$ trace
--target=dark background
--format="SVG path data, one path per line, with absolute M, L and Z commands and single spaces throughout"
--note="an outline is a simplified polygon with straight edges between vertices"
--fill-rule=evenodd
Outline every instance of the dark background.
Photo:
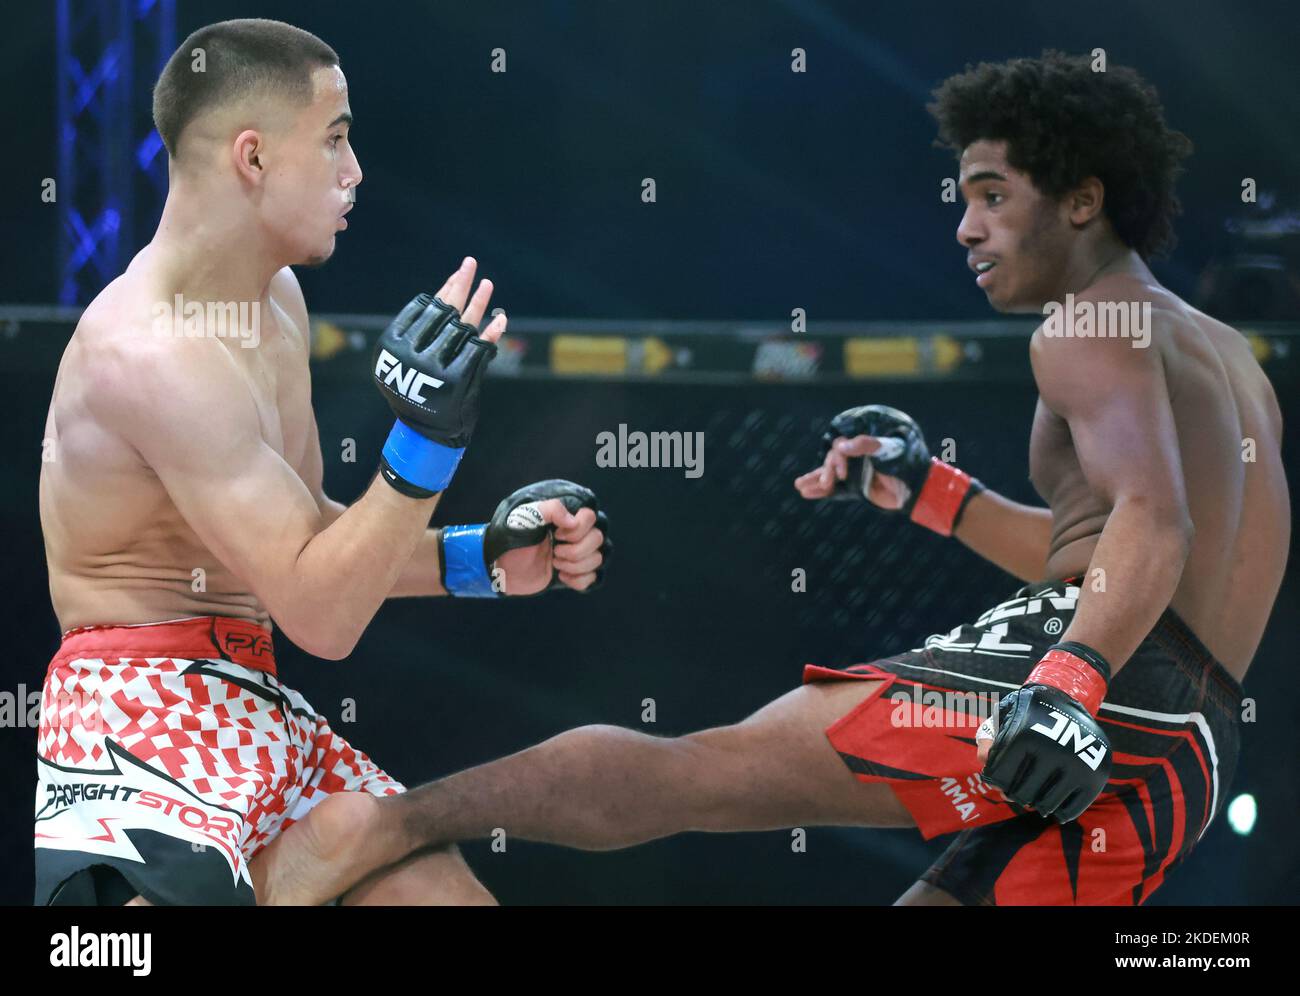
M 496 302 L 513 315 L 741 319 L 780 318 L 801 305 L 812 319 L 989 317 L 954 238 L 961 207 L 939 201 L 940 180 L 957 172 L 951 154 L 933 147 L 934 124 L 923 108 L 933 87 L 968 63 L 1037 54 L 1047 46 L 1080 53 L 1103 47 L 1111 64 L 1134 65 L 1160 90 L 1171 123 L 1197 145 L 1179 189 L 1188 210 L 1179 224 L 1180 250 L 1155 271 L 1176 293 L 1190 295 L 1207 260 L 1232 249 L 1223 223 L 1244 213 L 1240 183 L 1248 175 L 1293 212 L 1300 207 L 1300 93 L 1295 83 L 1296 8 L 1283 3 L 1001 3 L 993 7 L 965 3 L 613 2 L 326 4 L 179 0 L 176 39 L 209 22 L 250 15 L 282 19 L 317 33 L 340 54 L 356 121 L 351 139 L 365 175 L 349 225 L 328 268 L 300 273 L 310 307 L 319 311 L 392 312 L 410 297 L 411 286 L 441 279 L 468 253 L 500 287 Z M 22 232 L 0 274 L 0 301 L 54 301 L 58 229 L 50 206 L 29 193 L 55 171 L 53 3 L 8 6 L 0 63 L 7 94 L 5 231 Z M 141 204 L 134 242 L 146 242 L 154 220 Z M 490 73 L 490 51 L 506 48 L 508 72 Z M 657 179 L 658 203 L 639 200 L 644 177 Z M 789 71 L 795 46 L 808 51 L 808 72 Z
M 1181 247 L 1155 271 L 1175 291 L 1194 297 L 1206 264 L 1235 250 L 1224 223 L 1247 212 L 1238 195 L 1245 175 L 1295 209 L 1300 98 L 1294 82 L 1295 12 L 1280 4 L 900 5 L 805 3 L 502 3 L 339 6 L 181 2 L 177 40 L 201 24 L 234 16 L 276 16 L 317 32 L 339 51 L 350 82 L 355 144 L 366 178 L 329 267 L 299 273 L 313 312 L 390 312 L 469 253 L 479 257 L 511 316 L 780 320 L 802 306 L 812 319 L 991 319 L 953 238 L 960 208 L 939 202 L 939 180 L 956 172 L 923 109 L 929 89 L 970 61 L 1105 46 L 1111 63 L 1135 64 L 1162 92 L 1169 119 L 1198 145 L 1182 184 Z M 957 438 L 960 463 L 1000 492 L 1032 502 L 1024 461 L 1035 394 L 1026 363 L 1019 379 L 989 384 L 703 385 L 491 380 L 479 432 L 436 521 L 482 521 L 503 494 L 535 478 L 566 476 L 596 487 L 613 519 L 619 551 L 605 591 L 503 604 L 408 601 L 385 606 L 348 662 L 315 661 L 279 640 L 280 674 L 335 722 L 345 697 L 357 701 L 357 721 L 337 728 L 401 780 L 415 784 L 591 721 L 638 726 L 642 699 L 655 698 L 662 735 L 737 720 L 795 685 L 802 664 L 880 657 L 973 617 L 1019 584 L 961 547 L 861 509 L 799 506 L 787 483 L 812 457 L 822 419 L 848 405 L 881 401 L 912 412 L 932 439 Z M 903 831 L 812 830 L 806 854 L 791 853 L 788 833 L 682 837 L 617 854 L 593 855 L 513 842 L 504 856 L 472 843 L 465 852 L 488 886 L 505 902 L 892 902 L 943 845 Z M 1300 740 L 1286 704 L 1294 694 L 1296 583 L 1290 576 L 1245 687 L 1260 703 L 1230 795 L 1254 793 L 1261 818 L 1252 837 L 1238 837 L 1221 818 L 1154 901 L 1188 903 L 1296 902 L 1300 895 L 1296 762 Z M 10 6 L 0 62 L 11 119 L 0 303 L 52 303 L 57 291 L 58 223 L 34 191 L 54 169 L 52 6 Z M 36 501 L 37 451 L 54 372 L 22 363 L 20 339 L 0 352 L 14 451 L 0 476 L 4 521 L 5 691 L 37 688 L 59 635 L 48 601 Z M 330 495 L 349 501 L 365 486 L 390 419 L 352 358 L 317 365 L 315 396 Z M 0 826 L 0 902 L 30 902 L 34 730 L 0 729 L 0 787 L 12 804 Z M 697 481 L 670 470 L 598 470 L 594 436 L 619 424 L 706 433 L 705 475 Z M 1288 466 L 1296 466 L 1295 380 L 1276 383 L 1287 419 Z M 489 50 L 507 49 L 508 73 L 488 73 Z M 337 460 L 342 438 L 357 439 L 358 465 Z M 142 205 L 132 244 L 147 240 L 153 219 Z M 640 203 L 640 180 L 657 178 L 658 204 Z M 808 49 L 808 73 L 789 73 L 794 46 Z M 809 570 L 809 591 L 790 592 L 792 568 Z

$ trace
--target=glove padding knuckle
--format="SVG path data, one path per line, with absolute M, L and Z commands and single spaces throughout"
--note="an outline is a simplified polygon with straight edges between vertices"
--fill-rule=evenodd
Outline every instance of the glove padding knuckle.
M 408 336 L 412 349 L 417 353 L 423 353 L 436 341 L 447 333 L 452 326 L 459 314 L 455 309 L 438 298 L 433 299 L 409 330 Z
M 1044 685 L 1031 685 L 1007 694 L 999 703 L 999 729 L 990 750 L 983 774 L 984 781 L 1000 789 L 1013 804 L 1035 810 L 1063 823 L 1075 820 L 1092 804 L 1107 784 L 1112 764 L 1111 744 L 1098 722 L 1080 704 L 1060 690 Z
M 466 361 L 474 355 L 472 351 L 466 348 L 466 344 L 476 337 L 477 329 L 456 317 L 452 317 L 445 327 L 445 339 L 439 347 L 438 354 L 440 362 L 446 367 L 451 367 L 458 357 L 465 357 Z
M 550 479 L 522 487 L 511 494 L 498 506 L 498 513 L 504 507 L 508 506 L 512 507 L 526 503 L 555 499 L 559 500 L 569 512 L 574 513 L 584 507 L 597 508 L 598 500 L 591 490 L 579 484 L 563 479 Z

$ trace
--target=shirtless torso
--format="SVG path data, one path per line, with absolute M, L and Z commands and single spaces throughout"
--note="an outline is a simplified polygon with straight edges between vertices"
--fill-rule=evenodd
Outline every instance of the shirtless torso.
M 95 410 L 96 366 L 100 349 L 122 349 L 123 329 L 138 329 L 139 348 L 207 349 L 207 361 L 226 363 L 242 377 L 257 413 L 263 441 L 285 461 L 314 496 L 321 496 L 322 466 L 310 400 L 306 314 L 294 276 L 286 269 L 276 276 L 260 309 L 260 346 L 246 350 L 238 340 L 158 340 L 150 330 L 152 302 L 170 299 L 170 290 L 159 285 L 147 248 L 87 309 L 62 359 L 47 419 L 46 438 L 55 441 L 54 457 L 41 468 L 40 504 L 53 604 L 62 629 L 106 623 L 138 623 L 198 615 L 225 615 L 270 624 L 267 610 L 244 584 L 208 550 L 139 453 Z M 1282 578 L 1289 544 L 1289 497 L 1280 458 L 1281 414 L 1272 388 L 1241 333 L 1195 310 L 1167 291 L 1117 273 L 1088 290 L 1095 299 L 1152 301 L 1152 348 L 1163 363 L 1195 538 L 1171 606 L 1238 680 L 1243 677 L 1262 635 Z M 1066 422 L 1040 399 L 1030 441 L 1030 478 L 1053 512 L 1048 578 L 1085 574 L 1110 510 L 1084 478 Z
M 106 351 L 171 349 L 204 363 L 222 363 L 244 380 L 257 414 L 262 440 L 294 471 L 314 496 L 321 496 L 322 464 L 310 399 L 307 317 L 295 276 L 286 268 L 277 274 L 260 306 L 258 348 L 245 348 L 239 339 L 166 339 L 153 336 L 151 325 L 154 302 L 172 300 L 173 289 L 162 285 L 149 247 L 88 306 L 62 358 L 47 418 L 45 439 L 54 441 L 54 458 L 43 465 L 40 481 L 40 508 L 53 606 L 63 631 L 89 625 L 142 623 L 202 615 L 237 617 L 269 625 L 269 613 L 245 584 L 213 555 L 179 511 L 144 458 L 104 413 L 103 384 L 96 374 Z M 206 417 L 221 420 L 224 413 L 213 410 Z
M 1078 299 L 1152 302 L 1152 336 L 1149 348 L 1158 351 L 1170 400 L 1189 514 L 1196 532 L 1171 606 L 1236 679 L 1242 679 L 1258 646 L 1282 580 L 1289 545 L 1290 516 L 1288 491 L 1280 456 L 1281 414 L 1272 386 L 1255 359 L 1248 342 L 1238 331 L 1197 311 L 1163 288 L 1119 274 L 1102 279 Z M 1067 423 L 1039 398 L 1030 441 L 1031 480 L 1052 510 L 1052 532 L 1047 577 L 1056 578 L 1085 574 L 1110 510 L 1084 478 Z M 1152 425 L 1132 424 L 1128 434 L 1157 431 Z M 1107 444 L 1125 448 L 1129 443 L 1118 435 Z

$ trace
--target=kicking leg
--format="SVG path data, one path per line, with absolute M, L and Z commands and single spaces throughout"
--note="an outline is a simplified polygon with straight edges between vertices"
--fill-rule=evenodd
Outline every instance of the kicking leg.
M 823 731 L 873 692 L 879 681 L 844 681 L 801 686 L 737 724 L 667 739 L 617 727 L 591 726 L 568 731 L 532 748 L 382 800 L 339 794 L 321 804 L 298 825 L 307 839 L 298 856 L 321 854 L 321 858 L 282 864 L 293 872 L 265 882 L 265 890 L 289 902 L 314 902 L 339 893 L 373 869 L 391 864 L 413 851 L 503 831 L 509 836 L 593 850 L 617 849 L 688 830 L 717 831 L 757 830 L 814 825 L 910 827 L 913 819 L 885 784 L 858 782 L 827 741 Z
M 643 840 L 687 829 L 711 831 L 762 830 L 801 826 L 851 826 L 894 828 L 915 826 L 911 815 L 885 784 L 858 782 L 828 741 L 824 731 L 875 691 L 879 681 L 844 681 L 800 686 L 736 725 L 707 730 L 663 743 L 677 746 L 677 774 L 687 782 L 685 797 L 657 819 L 652 812 Z
M 408 838 L 419 846 L 487 836 L 499 828 L 509 836 L 593 850 L 622 848 L 688 830 L 717 831 L 759 830 L 805 825 L 912 826 L 911 816 L 886 785 L 858 782 L 827 741 L 823 731 L 876 689 L 877 682 L 841 682 L 799 687 L 738 724 L 665 739 L 618 727 L 592 726 L 569 731 L 526 751 L 449 777 L 380 803 L 398 813 Z

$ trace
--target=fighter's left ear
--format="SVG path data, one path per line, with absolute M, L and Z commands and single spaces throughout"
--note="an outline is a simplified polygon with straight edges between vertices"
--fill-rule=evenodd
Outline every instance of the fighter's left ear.
M 1098 177 L 1088 176 L 1066 195 L 1065 201 L 1071 223 L 1075 226 L 1081 228 L 1085 226 L 1101 213 L 1104 203 L 1104 186 Z
M 240 176 L 252 183 L 262 183 L 265 168 L 262 159 L 266 152 L 265 141 L 261 133 L 253 129 L 245 129 L 236 138 L 230 150 L 234 167 Z

